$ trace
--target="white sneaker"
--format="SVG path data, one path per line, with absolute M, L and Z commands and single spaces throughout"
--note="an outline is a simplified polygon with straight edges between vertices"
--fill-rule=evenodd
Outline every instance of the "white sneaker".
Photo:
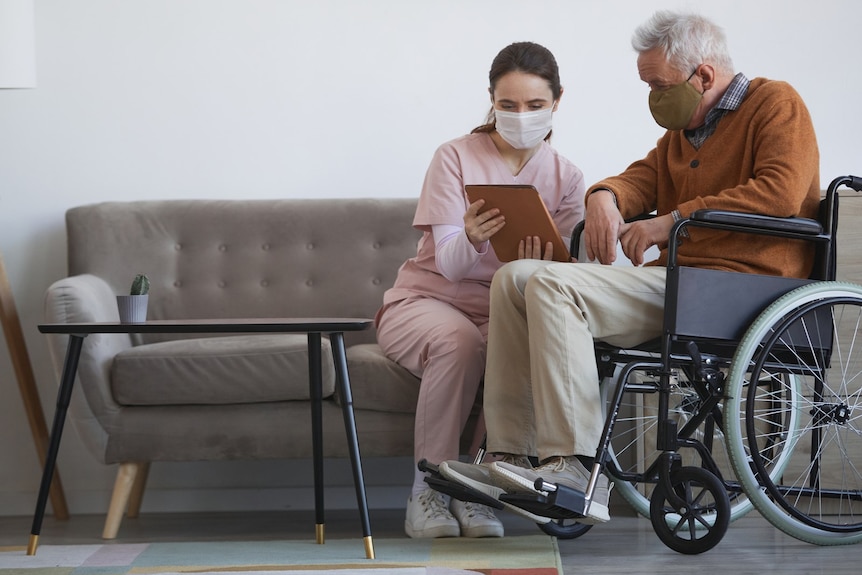
M 504 528 L 501 522 L 496 517 L 493 510 L 488 506 L 472 502 L 464 502 L 453 498 L 450 509 L 460 526 L 461 535 L 467 537 L 504 537 Z
M 405 524 L 405 533 L 412 538 L 427 538 L 458 537 L 460 533 L 459 523 L 449 510 L 447 500 L 443 494 L 432 489 L 428 488 L 417 496 L 412 496 L 408 499 Z

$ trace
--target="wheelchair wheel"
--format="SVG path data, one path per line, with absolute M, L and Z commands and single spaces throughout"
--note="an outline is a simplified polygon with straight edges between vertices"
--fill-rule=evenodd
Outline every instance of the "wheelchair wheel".
M 730 517 L 730 505 L 725 488 L 721 481 L 711 473 L 700 467 L 684 467 L 671 471 L 670 478 L 672 493 L 667 493 L 664 485 L 660 480 L 654 489 L 650 503 L 651 513 L 650 519 L 657 535 L 664 544 L 675 551 L 686 554 L 697 554 L 710 550 L 721 541 L 728 528 Z
M 648 378 L 638 373 L 639 382 L 624 394 L 609 448 L 609 472 L 615 476 L 615 490 L 642 516 L 651 518 L 650 499 L 658 477 L 657 465 L 661 452 L 656 447 L 656 437 L 659 421 L 658 396 L 658 382 L 653 379 L 651 388 Z M 730 521 L 734 521 L 754 508 L 736 478 L 726 445 L 721 413 L 722 405 L 718 405 L 719 412 L 707 416 L 704 421 L 687 433 L 687 437 L 697 444 L 699 449 L 682 447 L 679 451 L 685 466 L 705 467 L 704 456 L 698 449 L 708 450 L 709 465 L 714 465 L 724 482 L 730 504 Z M 671 384 L 669 403 L 669 415 L 676 423 L 679 430 L 684 430 L 701 408 L 704 399 L 681 373 Z M 606 378 L 602 383 L 602 395 L 606 405 L 614 382 Z M 710 525 L 714 517 L 705 512 L 700 517 Z M 667 515 L 669 525 L 677 524 L 679 517 Z M 784 460 L 779 459 L 775 470 L 776 474 Z
M 850 544 L 862 541 L 862 338 L 858 337 L 862 326 L 862 287 L 844 282 L 819 282 L 796 289 L 775 301 L 758 317 L 745 334 L 731 364 L 727 388 L 728 397 L 725 418 L 728 446 L 736 474 L 757 510 L 777 528 L 798 539 L 820 545 Z M 776 449 L 788 459 L 780 475 L 768 473 Z M 790 426 L 782 423 L 790 418 L 798 421 Z
M 578 523 L 576 519 L 569 520 L 561 519 L 559 520 L 553 520 L 547 523 L 538 524 L 540 529 L 545 533 L 558 539 L 568 540 L 577 538 L 589 531 L 594 526 L 590 524 Z

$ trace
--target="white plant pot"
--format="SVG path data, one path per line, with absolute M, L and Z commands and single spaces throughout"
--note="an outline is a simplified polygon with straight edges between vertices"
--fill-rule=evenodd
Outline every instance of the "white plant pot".
M 148 295 L 120 295 L 116 296 L 120 320 L 121 323 L 141 323 L 146 322 L 147 315 Z

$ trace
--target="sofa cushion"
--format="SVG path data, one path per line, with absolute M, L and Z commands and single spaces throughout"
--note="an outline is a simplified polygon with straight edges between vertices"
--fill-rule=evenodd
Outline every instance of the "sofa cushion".
M 116 355 L 111 366 L 111 387 L 115 400 L 122 405 L 237 404 L 310 399 L 308 380 L 307 336 L 303 334 L 257 334 L 247 335 L 176 340 L 133 347 Z M 334 391 L 334 372 L 329 341 L 324 338 L 322 342 L 323 371 L 323 397 L 330 397 Z
M 359 344 L 349 347 L 346 351 L 354 408 L 376 411 L 402 413 L 415 413 L 419 392 L 420 379 L 398 364 L 386 357 L 378 344 Z

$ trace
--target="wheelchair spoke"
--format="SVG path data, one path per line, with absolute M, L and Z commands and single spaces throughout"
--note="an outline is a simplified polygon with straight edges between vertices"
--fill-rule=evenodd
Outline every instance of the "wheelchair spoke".
M 858 341 L 862 320 L 862 286 L 823 281 L 792 291 L 768 307 L 747 331 L 734 358 L 728 383 L 729 409 L 724 418 L 732 436 L 729 443 L 734 469 L 755 506 L 774 526 L 799 539 L 823 545 L 850 543 L 862 540 L 862 448 L 862 341 Z M 772 446 L 778 446 L 785 459 L 776 461 Z M 778 466 L 782 467 L 781 474 L 769 473 Z M 771 426 L 786 420 L 787 425 Z

